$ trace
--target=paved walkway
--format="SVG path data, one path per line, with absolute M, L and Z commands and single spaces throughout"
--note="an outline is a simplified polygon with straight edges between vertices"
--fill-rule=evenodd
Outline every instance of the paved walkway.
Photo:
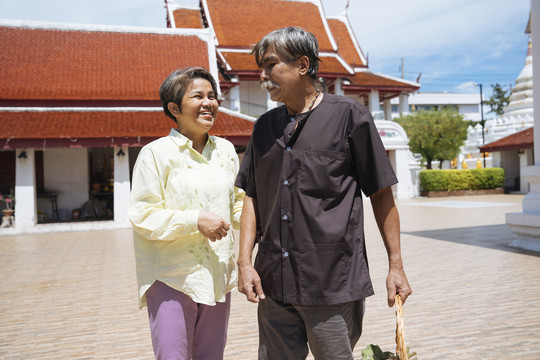
M 516 237 L 504 223 L 505 212 L 521 211 L 521 195 L 494 195 L 432 199 L 418 199 L 399 201 L 402 229 L 402 245 L 406 268 L 414 293 L 405 306 L 405 328 L 408 345 L 417 352 L 419 360 L 438 359 L 540 359 L 540 311 L 537 304 L 540 297 L 540 254 L 513 249 L 507 246 Z M 146 312 L 138 310 L 131 230 L 111 230 L 106 231 L 10 236 L 0 237 L 0 359 L 153 359 Z M 369 211 L 365 219 L 368 253 L 376 295 L 368 299 L 363 335 L 354 353 L 360 358 L 361 349 L 371 343 L 379 344 L 384 350 L 394 351 L 394 312 L 386 306 L 385 293 L 386 255 L 372 215 Z M 246 301 L 235 290 L 225 359 L 231 360 L 256 359 L 257 339 L 256 306 Z

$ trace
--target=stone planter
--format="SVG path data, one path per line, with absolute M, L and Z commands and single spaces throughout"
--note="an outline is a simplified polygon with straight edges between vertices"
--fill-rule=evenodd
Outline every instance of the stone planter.
M 12 209 L 3 209 L 2 211 L 3 215 L 2 222 L 0 226 L 1 227 L 10 227 L 14 225 L 14 210 Z
M 9 216 L 14 216 L 14 210 L 12 209 L 3 209 L 2 212 L 4 217 Z
M 440 197 L 459 196 L 482 195 L 500 194 L 504 194 L 504 188 L 498 188 L 496 189 L 469 190 L 444 191 L 425 191 L 421 192 L 421 196 L 430 197 Z

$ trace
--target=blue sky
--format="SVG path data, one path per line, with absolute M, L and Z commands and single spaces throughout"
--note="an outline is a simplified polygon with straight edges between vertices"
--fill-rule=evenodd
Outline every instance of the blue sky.
M 528 19 L 530 0 L 350 0 L 347 13 L 364 54 L 369 57 L 370 70 L 401 78 L 401 62 L 403 57 L 405 79 L 415 81 L 420 76 L 421 92 L 441 91 L 471 93 L 478 93 L 478 87 L 474 87 L 472 83 L 482 83 L 485 96 L 492 94 L 490 84 L 499 83 L 508 87 L 515 84 L 515 80 L 523 66 L 526 54 L 528 37 L 524 32 Z M 69 23 L 161 27 L 165 26 L 164 0 L 0 0 L 0 19 L 12 19 Z M 336 16 L 344 11 L 348 0 L 322 0 L 326 16 Z M 198 0 L 175 0 L 179 5 L 198 6 Z M 263 8 L 260 16 L 264 16 Z

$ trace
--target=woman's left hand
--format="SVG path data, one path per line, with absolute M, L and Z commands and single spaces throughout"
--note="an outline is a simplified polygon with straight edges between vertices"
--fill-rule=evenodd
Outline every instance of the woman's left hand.
M 219 216 L 213 213 L 205 211 L 200 211 L 199 215 L 198 224 L 198 228 L 201 234 L 213 242 L 221 239 L 226 236 L 230 228 L 230 224 Z

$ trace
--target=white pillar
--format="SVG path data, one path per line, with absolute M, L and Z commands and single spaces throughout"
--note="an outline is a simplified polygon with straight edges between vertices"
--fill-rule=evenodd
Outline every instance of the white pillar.
M 378 90 L 371 90 L 371 91 L 369 95 L 369 100 L 368 104 L 369 106 L 369 111 L 372 113 L 380 111 L 379 94 Z
M 386 120 L 392 121 L 392 107 L 391 103 L 389 99 L 385 99 L 384 101 L 383 99 L 383 107 L 385 121 Z
M 506 213 L 506 222 L 520 238 L 512 242 L 510 245 L 516 247 L 540 252 L 540 131 L 535 131 L 534 132 L 534 165 L 521 169 L 521 175 L 525 180 L 529 182 L 530 192 L 524 197 L 522 207 L 523 211 L 520 213 Z M 531 28 L 533 71 L 533 96 L 534 118 L 534 127 L 538 130 L 540 129 L 540 70 L 540 51 L 540 1 L 531 1 Z
M 114 223 L 122 227 L 129 227 L 130 223 L 128 217 L 128 207 L 130 195 L 129 157 L 129 151 L 127 146 L 120 147 L 115 147 L 114 152 L 114 209 Z M 118 153 L 121 151 L 124 155 Z
M 520 193 L 525 193 L 525 194 L 529 192 L 529 185 L 527 181 L 521 174 L 522 169 L 527 168 L 530 164 L 530 162 L 528 162 L 529 158 L 529 153 L 532 153 L 532 150 L 527 150 L 522 153 L 519 154 L 520 172 Z
M 334 85 L 334 93 L 337 95 L 345 95 L 344 91 L 342 87 L 343 82 L 341 78 L 340 80 L 339 78 L 335 80 Z
M 272 100 L 269 93 L 267 91 L 267 111 L 273 109 L 277 107 L 277 102 Z
M 375 120 L 382 120 L 382 114 L 380 110 L 380 105 L 379 94 L 378 90 L 371 90 L 369 97 L 368 106 L 369 104 L 369 110 Z
M 238 112 L 242 111 L 241 110 L 240 93 L 240 89 L 238 84 L 237 86 L 233 86 L 230 90 L 229 94 L 230 100 L 230 110 Z
M 35 153 L 34 149 L 23 149 L 16 151 L 16 173 L 15 196 L 15 227 L 17 231 L 35 227 L 37 220 L 36 180 L 35 171 Z M 19 157 L 22 152 L 26 153 L 26 158 Z
M 408 94 L 409 93 L 403 92 L 399 95 L 399 110 L 400 116 L 408 115 L 409 113 Z

